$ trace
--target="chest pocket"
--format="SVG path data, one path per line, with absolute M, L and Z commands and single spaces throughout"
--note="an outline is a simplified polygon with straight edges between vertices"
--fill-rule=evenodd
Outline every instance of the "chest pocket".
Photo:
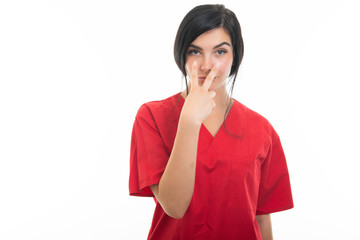
M 229 175 L 229 192 L 228 211 L 235 211 L 246 208 L 248 210 L 253 211 L 252 207 L 256 206 L 258 193 L 258 189 L 260 180 L 260 172 L 261 166 L 259 162 L 248 157 L 242 157 L 236 158 L 229 159 L 230 166 Z

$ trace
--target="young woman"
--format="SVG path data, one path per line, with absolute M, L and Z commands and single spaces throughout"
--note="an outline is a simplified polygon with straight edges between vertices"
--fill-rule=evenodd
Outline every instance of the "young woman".
M 182 92 L 163 100 L 150 102 L 141 106 L 136 116 L 133 128 L 130 159 L 130 195 L 155 197 L 156 206 L 148 239 L 184 240 L 191 239 L 272 239 L 272 231 L 270 213 L 293 208 L 293 203 L 287 165 L 279 137 L 269 122 L 263 117 L 232 98 L 231 93 L 243 55 L 243 43 L 240 26 L 234 13 L 221 5 L 202 5 L 194 8 L 187 14 L 180 25 L 175 41 L 174 50 L 175 61 L 185 77 L 186 89 Z M 226 87 L 228 80 L 232 86 L 229 94 Z

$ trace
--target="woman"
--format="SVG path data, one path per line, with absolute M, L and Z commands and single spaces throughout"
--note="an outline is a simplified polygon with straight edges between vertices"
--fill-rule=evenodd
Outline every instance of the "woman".
M 185 77 L 186 89 L 182 92 L 163 100 L 150 102 L 141 106 L 134 122 L 131 145 L 129 194 L 136 196 L 150 196 L 155 197 L 156 206 L 148 239 L 272 239 L 270 213 L 292 208 L 293 204 L 289 177 L 285 158 L 278 135 L 266 119 L 230 97 L 243 54 L 243 44 L 240 26 L 235 14 L 221 5 L 203 5 L 194 8 L 187 14 L 180 25 L 175 41 L 174 50 L 175 61 Z M 230 95 L 225 87 L 228 79 L 231 83 Z

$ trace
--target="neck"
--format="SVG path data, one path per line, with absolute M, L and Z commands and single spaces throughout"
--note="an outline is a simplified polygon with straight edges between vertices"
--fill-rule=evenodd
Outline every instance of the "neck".
M 227 108 L 231 100 L 231 99 L 227 91 L 225 86 L 222 87 L 216 90 L 216 95 L 214 99 L 216 106 L 220 107 L 221 108 Z

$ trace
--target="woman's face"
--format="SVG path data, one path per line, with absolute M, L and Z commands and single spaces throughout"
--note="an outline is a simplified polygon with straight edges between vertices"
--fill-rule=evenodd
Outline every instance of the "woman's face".
M 203 82 L 208 74 L 214 66 L 217 66 L 217 72 L 216 77 L 213 81 L 211 86 L 209 90 L 217 90 L 222 87 L 225 89 L 226 80 L 230 74 L 233 61 L 233 49 L 230 36 L 227 31 L 222 28 L 217 28 L 204 33 L 195 39 L 190 45 L 187 52 L 186 63 L 188 69 L 192 69 L 193 63 L 197 61 L 197 73 L 200 86 Z

